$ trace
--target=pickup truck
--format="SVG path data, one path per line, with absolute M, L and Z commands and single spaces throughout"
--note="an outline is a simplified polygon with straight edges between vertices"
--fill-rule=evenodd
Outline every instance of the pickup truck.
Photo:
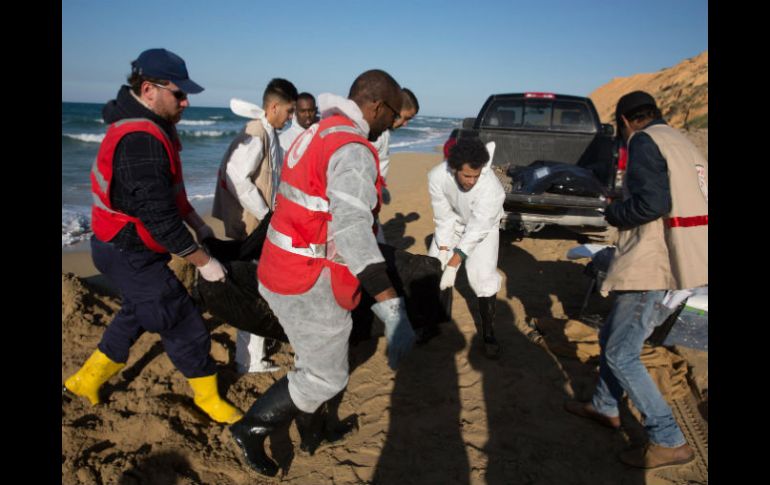
M 601 123 L 595 107 L 589 98 L 559 94 L 530 92 L 492 95 L 487 99 L 476 118 L 466 118 L 461 128 L 453 130 L 444 146 L 445 156 L 457 140 L 466 137 L 478 137 L 485 143 L 493 140 L 496 146 L 492 165 L 506 192 L 504 206 L 505 214 L 500 228 L 518 228 L 526 235 L 537 231 L 550 224 L 562 226 L 583 233 L 602 234 L 607 226 L 602 210 L 608 205 L 607 197 L 619 191 L 618 161 L 619 145 L 613 134 L 613 126 Z M 515 178 L 525 171 L 522 167 L 529 167 L 529 173 L 541 174 L 558 167 L 572 169 L 595 179 L 601 190 L 591 194 L 571 189 L 572 178 L 568 177 L 552 187 L 541 192 L 523 189 Z M 587 170 L 574 169 L 575 165 Z

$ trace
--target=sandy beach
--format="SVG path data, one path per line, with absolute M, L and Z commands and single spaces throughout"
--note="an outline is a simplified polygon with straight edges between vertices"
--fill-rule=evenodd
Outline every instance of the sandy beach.
M 708 457 L 707 353 L 684 348 L 655 349 L 654 377 L 665 390 L 684 432 L 699 453 L 695 462 L 684 467 L 646 472 L 627 468 L 615 458 L 620 451 L 645 439 L 638 413 L 629 402 L 621 412 L 622 431 L 612 431 L 562 411 L 563 402 L 569 398 L 589 399 L 596 380 L 598 347 L 595 343 L 595 327 L 576 318 L 590 281 L 583 271 L 588 260 L 567 260 L 566 252 L 578 244 L 576 236 L 564 231 L 546 230 L 523 240 L 508 232 L 501 234 L 499 269 L 504 281 L 497 297 L 496 331 L 501 345 L 501 359 L 493 361 L 483 358 L 476 333 L 476 302 L 462 275 L 454 292 L 451 321 L 442 325 L 440 335 L 411 353 L 396 374 L 387 367 L 383 336 L 351 347 L 351 378 L 339 408 L 339 417 L 357 419 L 358 430 L 342 442 L 322 448 L 312 457 L 300 454 L 295 424 L 279 432 L 269 442 L 268 450 L 281 466 L 282 475 L 271 481 L 251 471 L 244 463 L 225 426 L 211 422 L 192 404 L 192 392 L 182 375 L 172 366 L 157 335 L 143 334 L 133 347 L 127 366 L 101 389 L 105 402 L 94 408 L 82 399 L 62 399 L 62 484 L 248 484 L 259 483 L 326 484 L 651 484 L 707 483 Z M 62 251 L 62 381 L 77 370 L 93 350 L 120 303 L 92 265 L 86 246 Z M 426 241 L 434 227 L 427 188 L 427 172 L 442 160 L 439 153 L 393 153 L 388 183 L 393 201 L 380 214 L 390 244 L 417 254 L 427 254 Z M 220 391 L 242 411 L 288 370 L 293 358 L 289 345 L 273 356 L 282 369 L 272 374 L 237 375 L 234 364 L 235 328 L 206 314 L 212 337 L 212 355 L 219 365 Z M 606 314 L 611 301 L 594 294 L 589 301 L 589 313 Z M 207 218 L 221 238 L 221 222 Z M 573 329 L 583 336 L 575 340 Z

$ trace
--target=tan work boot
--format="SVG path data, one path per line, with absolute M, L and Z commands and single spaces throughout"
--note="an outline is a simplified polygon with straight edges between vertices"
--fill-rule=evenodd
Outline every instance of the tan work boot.
M 619 416 L 612 417 L 599 413 L 594 407 L 591 402 L 583 402 L 572 400 L 565 402 L 564 407 L 565 410 L 571 413 L 582 417 L 591 419 L 596 422 L 606 427 L 613 429 L 619 429 L 621 424 Z
M 120 371 L 125 365 L 125 363 L 118 363 L 113 361 L 103 353 L 97 349 L 92 354 L 78 371 L 64 382 L 64 386 L 67 390 L 79 396 L 84 397 L 93 405 L 101 403 L 98 393 L 100 387 L 109 379 Z
M 694 458 L 695 454 L 689 445 L 686 443 L 678 447 L 670 448 L 649 443 L 643 447 L 629 450 L 620 453 L 619 458 L 623 463 L 637 468 L 652 469 L 670 466 L 681 465 L 691 462 Z

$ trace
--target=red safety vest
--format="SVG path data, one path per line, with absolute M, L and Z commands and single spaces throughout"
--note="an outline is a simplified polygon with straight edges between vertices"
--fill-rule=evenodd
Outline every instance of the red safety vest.
M 139 219 L 113 209 L 110 200 L 110 189 L 113 172 L 113 161 L 115 150 L 123 137 L 128 134 L 138 132 L 146 132 L 158 139 L 163 145 L 169 157 L 175 199 L 180 215 L 184 217 L 193 210 L 188 201 L 183 181 L 180 153 L 181 147 L 177 139 L 174 144 L 159 126 L 148 119 L 139 118 L 121 120 L 110 125 L 102 142 L 91 172 L 91 184 L 93 201 L 92 208 L 92 229 L 97 239 L 104 242 L 111 241 L 126 224 L 133 223 L 140 238 L 148 248 L 155 252 L 164 253 L 169 251 L 156 241 Z
M 327 169 L 330 158 L 339 148 L 348 143 L 361 143 L 369 149 L 374 157 L 377 170 L 376 188 L 378 195 L 378 202 L 372 213 L 376 216 L 381 204 L 382 179 L 379 170 L 379 161 L 376 149 L 363 137 L 352 121 L 342 115 L 334 115 L 315 124 L 298 136 L 291 146 L 284 159 L 274 213 L 271 219 L 257 270 L 258 280 L 269 290 L 279 294 L 290 295 L 305 293 L 315 284 L 323 268 L 330 267 L 332 288 L 337 304 L 350 311 L 357 306 L 360 300 L 360 283 L 336 253 L 333 242 L 328 240 L 327 228 L 332 216 L 327 195 Z

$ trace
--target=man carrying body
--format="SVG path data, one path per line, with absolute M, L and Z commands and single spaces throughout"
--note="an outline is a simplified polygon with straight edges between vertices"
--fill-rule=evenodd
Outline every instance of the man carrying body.
M 310 424 L 312 415 L 321 405 L 344 389 L 348 381 L 348 340 L 352 325 L 351 311 L 359 303 L 361 286 L 378 301 L 371 308 L 385 325 L 389 365 L 395 369 L 399 361 L 412 347 L 415 337 L 408 319 L 403 298 L 398 297 L 387 275 L 385 261 L 377 245 L 373 231 L 374 214 L 379 210 L 379 193 L 382 186 L 376 151 L 369 142 L 391 126 L 401 107 L 400 86 L 385 71 L 371 70 L 360 75 L 352 85 L 348 99 L 329 94 L 318 96 L 323 119 L 300 135 L 285 158 L 276 210 L 272 218 L 258 268 L 259 290 L 281 323 L 295 352 L 296 369 L 270 387 L 252 406 L 242 420 L 230 427 L 233 437 L 242 449 L 249 465 L 260 473 L 272 476 L 277 473 L 277 465 L 265 454 L 263 441 L 276 427 L 296 417 L 303 443 L 312 450 L 311 442 L 317 439 Z
M 296 138 L 300 134 L 311 125 L 317 121 L 317 108 L 315 99 L 310 93 L 304 92 L 299 94 L 297 101 L 296 111 L 290 127 L 284 132 L 279 135 L 280 145 L 284 153 L 287 153 L 292 143 Z
M 218 173 L 212 212 L 212 216 L 223 221 L 226 236 L 236 240 L 245 240 L 274 207 L 283 156 L 283 151 L 279 145 L 276 130 L 283 128 L 294 111 L 298 92 L 292 83 L 284 79 L 277 78 L 270 81 L 263 94 L 263 115 L 247 123 L 244 129 L 231 143 L 222 160 Z M 278 370 L 264 359 L 265 338 L 239 329 L 237 333 L 235 361 L 239 372 L 262 372 Z
M 496 311 L 496 295 L 501 286 L 501 278 L 497 271 L 500 221 L 503 215 L 504 190 L 491 168 L 490 154 L 479 138 L 461 138 L 452 149 L 447 160 L 434 168 L 428 174 L 429 190 L 436 229 L 428 254 L 440 260 L 444 271 L 440 284 L 441 291 L 454 286 L 457 271 L 461 264 L 465 263 L 469 284 L 477 296 L 482 325 L 484 352 L 488 358 L 498 358 L 499 347 L 494 334 L 494 323 Z
M 241 418 L 241 413 L 219 397 L 215 364 L 210 355 L 210 336 L 187 291 L 167 265 L 171 252 L 194 264 L 207 281 L 222 281 L 225 277 L 223 266 L 198 246 L 184 226 L 184 222 L 195 230 L 198 241 L 213 236 L 213 231 L 201 219 L 189 203 L 185 192 L 179 153 L 181 146 L 175 127 L 189 103 L 186 95 L 200 93 L 204 89 L 189 79 L 185 63 L 180 57 L 164 49 L 151 49 L 143 52 L 133 63 L 128 85 L 121 88 L 116 99 L 106 104 L 103 110 L 104 120 L 109 126 L 91 173 L 93 197 L 92 224 L 94 235 L 91 240 L 92 256 L 95 266 L 117 286 L 123 296 L 121 309 L 106 329 L 97 349 L 78 372 L 65 381 L 65 389 L 87 398 L 93 405 L 100 402 L 98 391 L 101 385 L 125 366 L 131 345 L 146 331 L 159 333 L 169 358 L 188 380 L 195 394 L 194 402 L 217 422 L 231 423 Z
M 668 301 L 681 301 L 681 295 L 708 284 L 708 239 L 707 162 L 693 145 L 680 133 L 665 123 L 653 97 L 641 90 L 622 96 L 616 108 L 617 125 L 627 143 L 628 157 L 623 199 L 612 202 L 605 211 L 608 224 L 619 228 L 617 249 L 601 289 L 603 294 L 614 290 L 617 295 L 612 310 L 599 335 L 601 349 L 599 381 L 591 402 L 568 401 L 565 405 L 567 411 L 596 421 L 605 426 L 616 429 L 620 427 L 618 405 L 625 391 L 643 416 L 649 442 L 644 448 L 629 450 L 620 454 L 620 461 L 635 467 L 655 468 L 686 463 L 694 459 L 694 453 L 687 443 L 669 407 L 639 358 L 643 344 L 656 327 L 664 322 L 676 306 Z

